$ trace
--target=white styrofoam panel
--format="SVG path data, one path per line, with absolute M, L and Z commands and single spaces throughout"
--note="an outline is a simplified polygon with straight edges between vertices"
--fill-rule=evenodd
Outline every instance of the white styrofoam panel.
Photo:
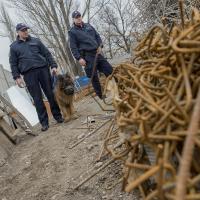
M 11 86 L 7 91 L 7 93 L 13 106 L 27 119 L 32 126 L 33 126 L 40 122 L 39 121 L 35 107 L 33 105 L 30 100 L 28 95 L 23 88 L 19 88 L 18 86 Z M 22 91 L 23 90 L 25 91 Z

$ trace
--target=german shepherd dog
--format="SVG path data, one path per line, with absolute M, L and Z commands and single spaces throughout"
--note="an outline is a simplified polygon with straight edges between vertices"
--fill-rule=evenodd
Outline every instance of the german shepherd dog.
M 73 106 L 74 96 L 74 84 L 73 80 L 69 74 L 70 73 L 67 73 L 63 75 L 57 75 L 56 82 L 55 81 L 54 91 L 55 97 L 59 107 L 62 112 L 65 122 L 67 122 L 71 119 L 74 119 L 78 117 L 73 113 L 75 113 L 74 104 Z

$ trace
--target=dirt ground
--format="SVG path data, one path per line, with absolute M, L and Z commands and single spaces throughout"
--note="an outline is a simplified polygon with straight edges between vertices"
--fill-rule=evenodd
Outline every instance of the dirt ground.
M 36 137 L 28 136 L 22 138 L 20 144 L 17 145 L 12 156 L 4 166 L 0 168 L 0 200 L 99 200 L 103 199 L 108 200 L 128 200 L 139 199 L 137 192 L 128 194 L 121 191 L 121 182 L 115 186 L 115 184 L 121 177 L 121 163 L 116 161 L 103 170 L 83 185 L 77 190 L 72 189 L 95 170 L 103 165 L 111 159 L 109 156 L 104 156 L 98 163 L 96 160 L 100 150 L 105 132 L 109 125 L 110 124 L 105 125 L 95 133 L 83 141 L 83 142 L 71 149 L 70 147 L 90 132 L 89 130 L 81 128 L 86 127 L 83 123 L 87 118 L 88 115 L 103 114 L 100 116 L 107 116 L 90 97 L 85 97 L 83 100 L 79 101 L 76 105 L 78 113 L 81 116 L 77 119 L 64 124 L 56 124 L 54 120 L 50 124 L 50 129 L 46 132 L 40 132 L 38 128 L 36 131 L 40 134 Z M 106 122 L 104 118 L 98 118 L 92 126 L 96 126 L 100 123 Z

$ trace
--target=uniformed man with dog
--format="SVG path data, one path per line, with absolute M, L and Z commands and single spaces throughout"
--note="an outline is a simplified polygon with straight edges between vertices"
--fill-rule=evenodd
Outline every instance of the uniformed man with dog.
M 26 24 L 20 23 L 16 25 L 17 36 L 16 41 L 10 45 L 10 56 L 9 60 L 13 77 L 19 87 L 21 87 L 23 83 L 24 78 L 27 88 L 33 99 L 41 126 L 42 126 L 41 130 L 45 131 L 49 128 L 49 124 L 47 112 L 44 104 L 42 94 L 42 89 L 46 96 L 50 105 L 51 111 L 55 120 L 59 123 L 63 123 L 63 119 L 59 108 L 55 100 L 52 88 L 50 69 L 51 68 L 52 73 L 57 73 L 57 65 L 49 51 L 41 41 L 37 38 L 30 36 L 28 32 L 29 27 Z M 22 80 L 21 74 L 23 78 Z
M 82 19 L 81 13 L 79 11 L 75 11 L 72 13 L 73 23 L 73 27 L 70 29 L 69 34 L 69 38 L 70 46 L 72 53 L 76 60 L 78 60 L 79 64 L 84 67 L 87 77 L 91 78 L 92 74 L 93 75 L 92 80 L 92 84 L 95 91 L 97 95 L 100 99 L 103 99 L 103 97 L 100 83 L 97 71 L 102 72 L 106 77 L 110 75 L 112 72 L 112 67 L 104 57 L 101 53 L 101 50 L 103 46 L 102 41 L 100 36 L 93 26 L 92 26 L 88 23 L 84 23 Z M 93 68 L 96 64 L 96 68 L 93 72 Z

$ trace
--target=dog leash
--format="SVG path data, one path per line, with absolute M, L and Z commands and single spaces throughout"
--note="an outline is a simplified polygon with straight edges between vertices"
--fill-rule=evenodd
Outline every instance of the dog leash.
M 52 74 L 51 76 L 52 80 L 52 88 L 54 92 L 54 90 L 56 85 L 57 79 L 57 75 L 56 74 Z

